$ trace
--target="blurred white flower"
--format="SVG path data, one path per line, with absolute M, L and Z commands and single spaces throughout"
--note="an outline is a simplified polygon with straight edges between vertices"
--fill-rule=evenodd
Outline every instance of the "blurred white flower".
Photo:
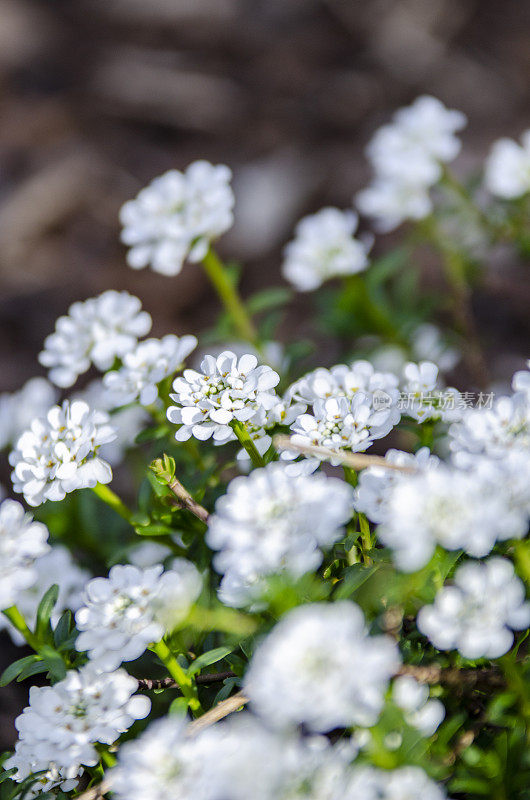
M 424 361 L 417 364 L 410 361 L 404 365 L 402 378 L 400 407 L 403 413 L 421 423 L 430 420 L 437 420 L 450 421 L 461 418 L 463 409 L 460 392 L 453 388 L 443 388 L 443 384 L 439 379 L 439 367 L 431 361 Z
M 430 699 L 428 686 L 421 684 L 412 676 L 404 675 L 398 677 L 393 681 L 392 692 L 392 699 L 405 713 L 405 719 L 408 724 L 418 729 L 424 736 L 429 737 L 435 732 L 445 717 L 445 709 L 443 704 L 439 699 Z
M 41 523 L 34 521 L 30 515 L 25 513 L 23 506 L 14 500 L 6 499 L 0 505 L 0 611 L 18 603 L 22 594 L 28 590 L 34 583 L 37 576 L 36 561 L 50 551 L 50 547 L 47 542 L 48 538 L 48 529 Z
M 160 339 L 148 339 L 139 343 L 135 349 L 124 356 L 122 368 L 108 372 L 102 380 L 115 408 L 138 400 L 144 406 L 152 405 L 158 398 L 158 384 L 181 368 L 186 358 L 197 345 L 197 338 L 191 335 L 179 337 L 170 334 Z
M 230 184 L 231 172 L 227 166 L 219 165 L 215 166 L 205 161 L 196 161 L 189 165 L 184 173 L 175 170 L 171 170 L 156 178 L 132 200 L 125 203 L 120 212 L 120 218 L 123 228 L 121 236 L 122 242 L 130 248 L 127 254 L 127 262 L 133 269 L 140 269 L 150 265 L 155 272 L 172 277 L 181 271 L 184 261 L 196 262 L 202 260 L 206 254 L 210 243 L 232 226 L 234 198 Z
M 141 300 L 125 291 L 107 290 L 97 297 L 72 304 L 68 311 L 68 315 L 60 317 L 56 323 L 55 332 L 45 339 L 43 351 L 39 355 L 39 362 L 50 369 L 49 377 L 52 382 L 63 389 L 72 386 L 80 375 L 88 370 L 92 364 L 102 371 L 108 370 L 113 364 L 116 358 L 121 358 L 136 346 L 139 337 L 143 336 L 149 332 L 152 322 L 150 315 L 141 309 Z
M 382 233 L 390 232 L 407 220 L 416 220 L 423 219 L 431 213 L 433 207 L 428 190 L 425 186 L 403 181 L 397 181 L 384 177 L 376 177 L 370 185 L 356 194 L 355 199 L 356 206 L 363 215 L 374 218 L 376 230 Z
M 529 403 L 530 401 L 530 359 L 527 362 L 527 369 L 516 372 L 513 377 L 512 382 L 512 387 L 514 392 L 523 392 L 529 396 Z
M 367 245 L 354 237 L 358 222 L 358 216 L 352 211 L 341 211 L 335 208 L 324 208 L 316 214 L 303 218 L 296 227 L 294 240 L 285 247 L 285 257 L 282 269 L 284 277 L 299 291 L 310 291 L 316 289 L 325 281 L 330 278 L 358 273 L 368 266 Z
M 4 393 L 0 395 L 0 449 L 13 444 L 24 430 L 31 424 L 32 420 L 45 414 L 55 404 L 58 394 L 57 390 L 45 378 L 36 377 L 27 381 L 21 389 L 12 393 Z
M 390 678 L 400 665 L 400 658 L 396 644 L 387 636 L 368 637 L 362 610 L 352 602 L 344 601 L 331 604 L 311 604 L 298 607 L 284 616 L 255 652 L 245 678 L 245 690 L 255 711 L 273 726 L 295 726 L 302 723 L 314 731 L 325 732 L 341 726 L 374 725 L 384 704 L 384 697 Z
M 454 578 L 454 585 L 442 588 L 437 594 L 434 604 L 421 609 L 418 615 L 418 628 L 438 649 L 445 650 L 457 649 L 465 657 L 473 660 L 481 657 L 496 658 L 507 652 L 511 647 L 514 639 L 512 630 L 526 629 L 530 624 L 530 603 L 525 602 L 525 589 L 521 580 L 515 575 L 512 563 L 504 558 L 494 557 L 482 563 L 467 563 L 457 569 Z
M 83 488 L 94 487 L 98 483 L 109 483 L 112 478 L 112 471 L 109 464 L 97 455 L 99 447 L 115 440 L 116 434 L 106 413 L 92 410 L 81 400 L 63 401 L 62 406 L 53 406 L 45 417 L 33 420 L 30 428 L 21 435 L 9 457 L 10 464 L 14 467 L 12 474 L 14 492 L 22 493 L 28 505 L 37 506 L 48 500 L 62 500 L 68 492 Z
M 447 796 L 443 787 L 432 780 L 420 767 L 408 766 L 390 770 L 377 769 L 370 766 L 360 766 L 352 770 L 352 778 L 346 792 L 343 796 L 344 800 L 444 800 Z
M 514 199 L 522 196 L 530 191 L 530 130 L 526 130 L 521 137 L 521 145 L 509 138 L 502 138 L 494 143 L 486 162 L 485 173 L 485 184 L 490 193 L 502 199 Z

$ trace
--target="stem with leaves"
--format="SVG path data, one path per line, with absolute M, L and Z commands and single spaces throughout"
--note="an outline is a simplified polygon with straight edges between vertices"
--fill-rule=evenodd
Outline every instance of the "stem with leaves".
M 173 654 L 164 640 L 162 640 L 150 648 L 159 658 L 166 667 L 170 675 L 178 685 L 183 695 L 187 699 L 188 706 L 194 716 L 198 716 L 202 710 L 198 697 L 196 684 L 193 680 L 180 665 L 177 659 Z

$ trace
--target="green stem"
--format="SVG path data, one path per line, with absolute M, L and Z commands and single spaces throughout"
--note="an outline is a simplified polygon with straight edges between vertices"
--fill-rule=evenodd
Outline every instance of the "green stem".
M 343 469 L 346 482 L 350 484 L 352 487 L 356 487 L 358 482 L 358 476 L 356 471 L 352 467 L 344 466 L 343 465 Z
M 240 443 L 247 452 L 254 467 L 263 467 L 267 464 L 264 459 L 260 454 L 255 445 L 249 433 L 244 424 L 238 421 L 232 421 L 231 426 L 236 436 Z
M 106 749 L 101 749 L 100 754 L 102 762 L 104 763 L 106 767 L 111 768 L 115 766 L 117 762 L 117 758 Z
M 259 351 L 260 345 L 257 331 L 237 291 L 229 277 L 223 264 L 211 246 L 202 261 L 205 271 L 218 294 L 225 308 L 242 338 L 249 342 Z
M 373 548 L 373 543 L 369 523 L 366 517 L 363 513 L 358 513 L 360 531 L 361 535 L 361 545 L 363 562 L 367 566 L 372 565 L 372 559 L 369 554 Z
M 40 644 L 38 640 L 28 627 L 24 618 L 16 606 L 12 606 L 2 611 L 4 615 L 24 638 L 28 645 L 37 652 L 40 648 Z
M 99 498 L 109 506 L 124 519 L 132 525 L 133 512 L 126 506 L 116 493 L 111 490 L 108 486 L 99 483 L 91 489 Z
M 200 702 L 198 698 L 197 689 L 195 683 L 180 665 L 164 640 L 162 640 L 150 648 L 159 658 L 166 667 L 170 675 L 178 684 L 184 696 L 193 715 L 197 716 L 202 710 Z

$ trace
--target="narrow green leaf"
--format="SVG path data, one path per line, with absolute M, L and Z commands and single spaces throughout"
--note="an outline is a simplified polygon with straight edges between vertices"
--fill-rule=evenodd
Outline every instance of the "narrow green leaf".
M 23 670 L 29 665 L 34 663 L 39 660 L 39 657 L 35 655 L 30 655 L 16 661 L 6 668 L 0 677 L 0 688 L 7 685 L 18 677 Z
M 232 652 L 233 648 L 225 647 L 219 647 L 204 653 L 195 660 L 190 667 L 189 672 L 190 675 L 194 675 L 204 668 L 220 661 Z
M 39 604 L 37 612 L 35 633 L 39 640 L 44 641 L 49 635 L 51 629 L 50 624 L 50 618 L 57 600 L 59 592 L 59 585 L 53 584 L 44 595 Z

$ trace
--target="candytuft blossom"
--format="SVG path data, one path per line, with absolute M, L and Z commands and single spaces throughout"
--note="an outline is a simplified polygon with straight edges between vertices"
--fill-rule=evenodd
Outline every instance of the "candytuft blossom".
M 358 223 L 358 216 L 352 211 L 341 211 L 335 208 L 325 208 L 315 214 L 306 217 L 299 222 L 295 231 L 295 239 L 285 247 L 285 257 L 282 269 L 283 275 L 298 291 L 310 291 L 319 287 L 326 279 L 353 274 L 365 270 L 368 264 L 367 245 L 358 240 L 354 236 Z
M 344 525 L 352 515 L 353 490 L 345 482 L 322 475 L 300 476 L 293 477 L 286 474 L 286 465 L 271 462 L 266 468 L 254 470 L 248 477 L 236 477 L 228 486 L 227 493 L 216 502 L 215 513 L 210 517 L 207 538 L 208 545 L 217 552 L 214 561 L 215 568 L 224 575 L 219 594 L 224 603 L 237 606 L 259 601 L 264 579 L 268 575 L 285 571 L 290 576 L 297 577 L 318 567 L 322 560 L 322 548 L 326 549 L 341 537 Z
M 225 351 L 216 358 L 207 354 L 201 363 L 200 372 L 190 369 L 185 370 L 182 377 L 177 377 L 173 383 L 174 394 L 169 397 L 178 405 L 167 408 L 168 421 L 181 425 L 175 434 L 176 441 L 186 441 L 192 436 L 200 440 L 212 438 L 217 442 L 225 442 L 236 438 L 230 424 L 235 421 L 247 423 L 259 412 L 270 410 L 279 401 L 276 393 L 272 391 L 279 382 L 279 375 L 266 365 L 259 365 L 256 356 L 247 353 L 239 358 L 231 351 Z
M 0 505 L 0 611 L 8 608 L 18 602 L 21 595 L 33 585 L 37 574 L 35 562 L 50 550 L 48 543 L 48 529 L 41 523 L 34 521 L 30 515 L 25 513 L 23 506 L 14 500 L 6 499 Z
M 87 651 L 91 662 L 100 669 L 109 671 L 116 668 L 123 662 L 135 660 L 145 651 L 149 644 L 158 642 L 166 632 L 171 632 L 177 623 L 185 617 L 201 590 L 201 579 L 193 564 L 182 559 L 174 562 L 173 569 L 164 573 L 162 564 L 143 570 L 131 565 L 117 565 L 112 567 L 107 578 L 94 578 L 86 586 L 83 606 L 76 612 L 76 624 L 80 633 L 76 641 L 76 648 L 80 651 Z
M 509 138 L 502 138 L 494 143 L 486 163 L 485 174 L 485 186 L 496 197 L 509 200 L 521 197 L 530 191 L 530 130 L 526 130 L 521 137 L 521 144 Z
M 139 338 L 149 332 L 152 322 L 150 315 L 141 309 L 141 300 L 125 291 L 107 290 L 97 297 L 72 304 L 68 311 L 68 315 L 57 319 L 55 331 L 45 339 L 43 351 L 39 355 L 39 362 L 50 369 L 49 376 L 51 382 L 62 388 L 67 388 L 73 385 L 79 376 L 85 372 L 93 365 L 103 371 L 109 369 L 117 358 L 121 358 L 135 347 Z
M 457 649 L 465 658 L 474 659 L 483 657 L 496 658 L 507 652 L 512 646 L 514 638 L 512 630 L 522 630 L 530 625 L 530 603 L 525 602 L 525 589 L 523 583 L 514 573 L 513 565 L 506 558 L 494 557 L 482 563 L 467 563 L 457 569 L 452 586 L 446 586 L 438 592 L 433 605 L 423 607 L 418 614 L 418 628 L 438 649 L 445 650 Z
M 233 223 L 234 196 L 230 185 L 231 171 L 227 166 L 221 165 L 214 166 L 206 161 L 195 161 L 183 173 L 173 169 L 155 179 L 132 200 L 125 203 L 120 212 L 120 218 L 123 228 L 121 236 L 122 242 L 130 248 L 127 254 L 127 262 L 133 269 L 140 269 L 150 265 L 154 271 L 169 276 L 174 276 L 181 271 L 184 261 L 196 262 L 203 259 L 211 242 L 229 229 Z
M 431 736 L 439 726 L 445 717 L 445 709 L 443 704 L 439 699 L 429 697 L 429 689 L 427 685 L 419 683 L 414 677 L 407 675 L 398 676 L 393 682 L 392 691 L 392 699 L 404 712 L 405 719 L 408 724 L 418 729 L 425 736 Z
M 302 723 L 314 731 L 325 732 L 338 727 L 348 727 L 356 724 L 371 726 L 376 722 L 384 702 L 384 695 L 390 678 L 401 663 L 396 645 L 386 636 L 368 637 L 362 610 L 349 600 L 330 604 L 310 604 L 295 609 L 284 616 L 255 652 L 245 678 L 245 690 L 255 711 L 272 726 L 295 726 Z
M 105 412 L 91 410 L 83 400 L 64 401 L 62 405 L 52 407 L 46 416 L 33 421 L 30 428 L 21 435 L 9 457 L 10 464 L 14 467 L 12 478 L 14 491 L 22 493 L 27 503 L 32 506 L 37 506 L 48 500 L 62 500 L 66 494 L 77 489 L 93 487 L 98 483 L 110 483 L 113 474 L 108 463 L 98 456 L 99 447 L 114 440 L 117 435 Z
M 124 356 L 122 367 L 118 370 L 109 372 L 104 376 L 103 383 L 113 403 L 117 407 L 139 400 L 142 405 L 147 406 L 155 403 L 158 398 L 158 384 L 181 368 L 185 359 L 197 347 L 197 338 L 192 335 L 180 337 L 169 334 L 160 339 L 150 339 L 140 342 L 135 349 Z

